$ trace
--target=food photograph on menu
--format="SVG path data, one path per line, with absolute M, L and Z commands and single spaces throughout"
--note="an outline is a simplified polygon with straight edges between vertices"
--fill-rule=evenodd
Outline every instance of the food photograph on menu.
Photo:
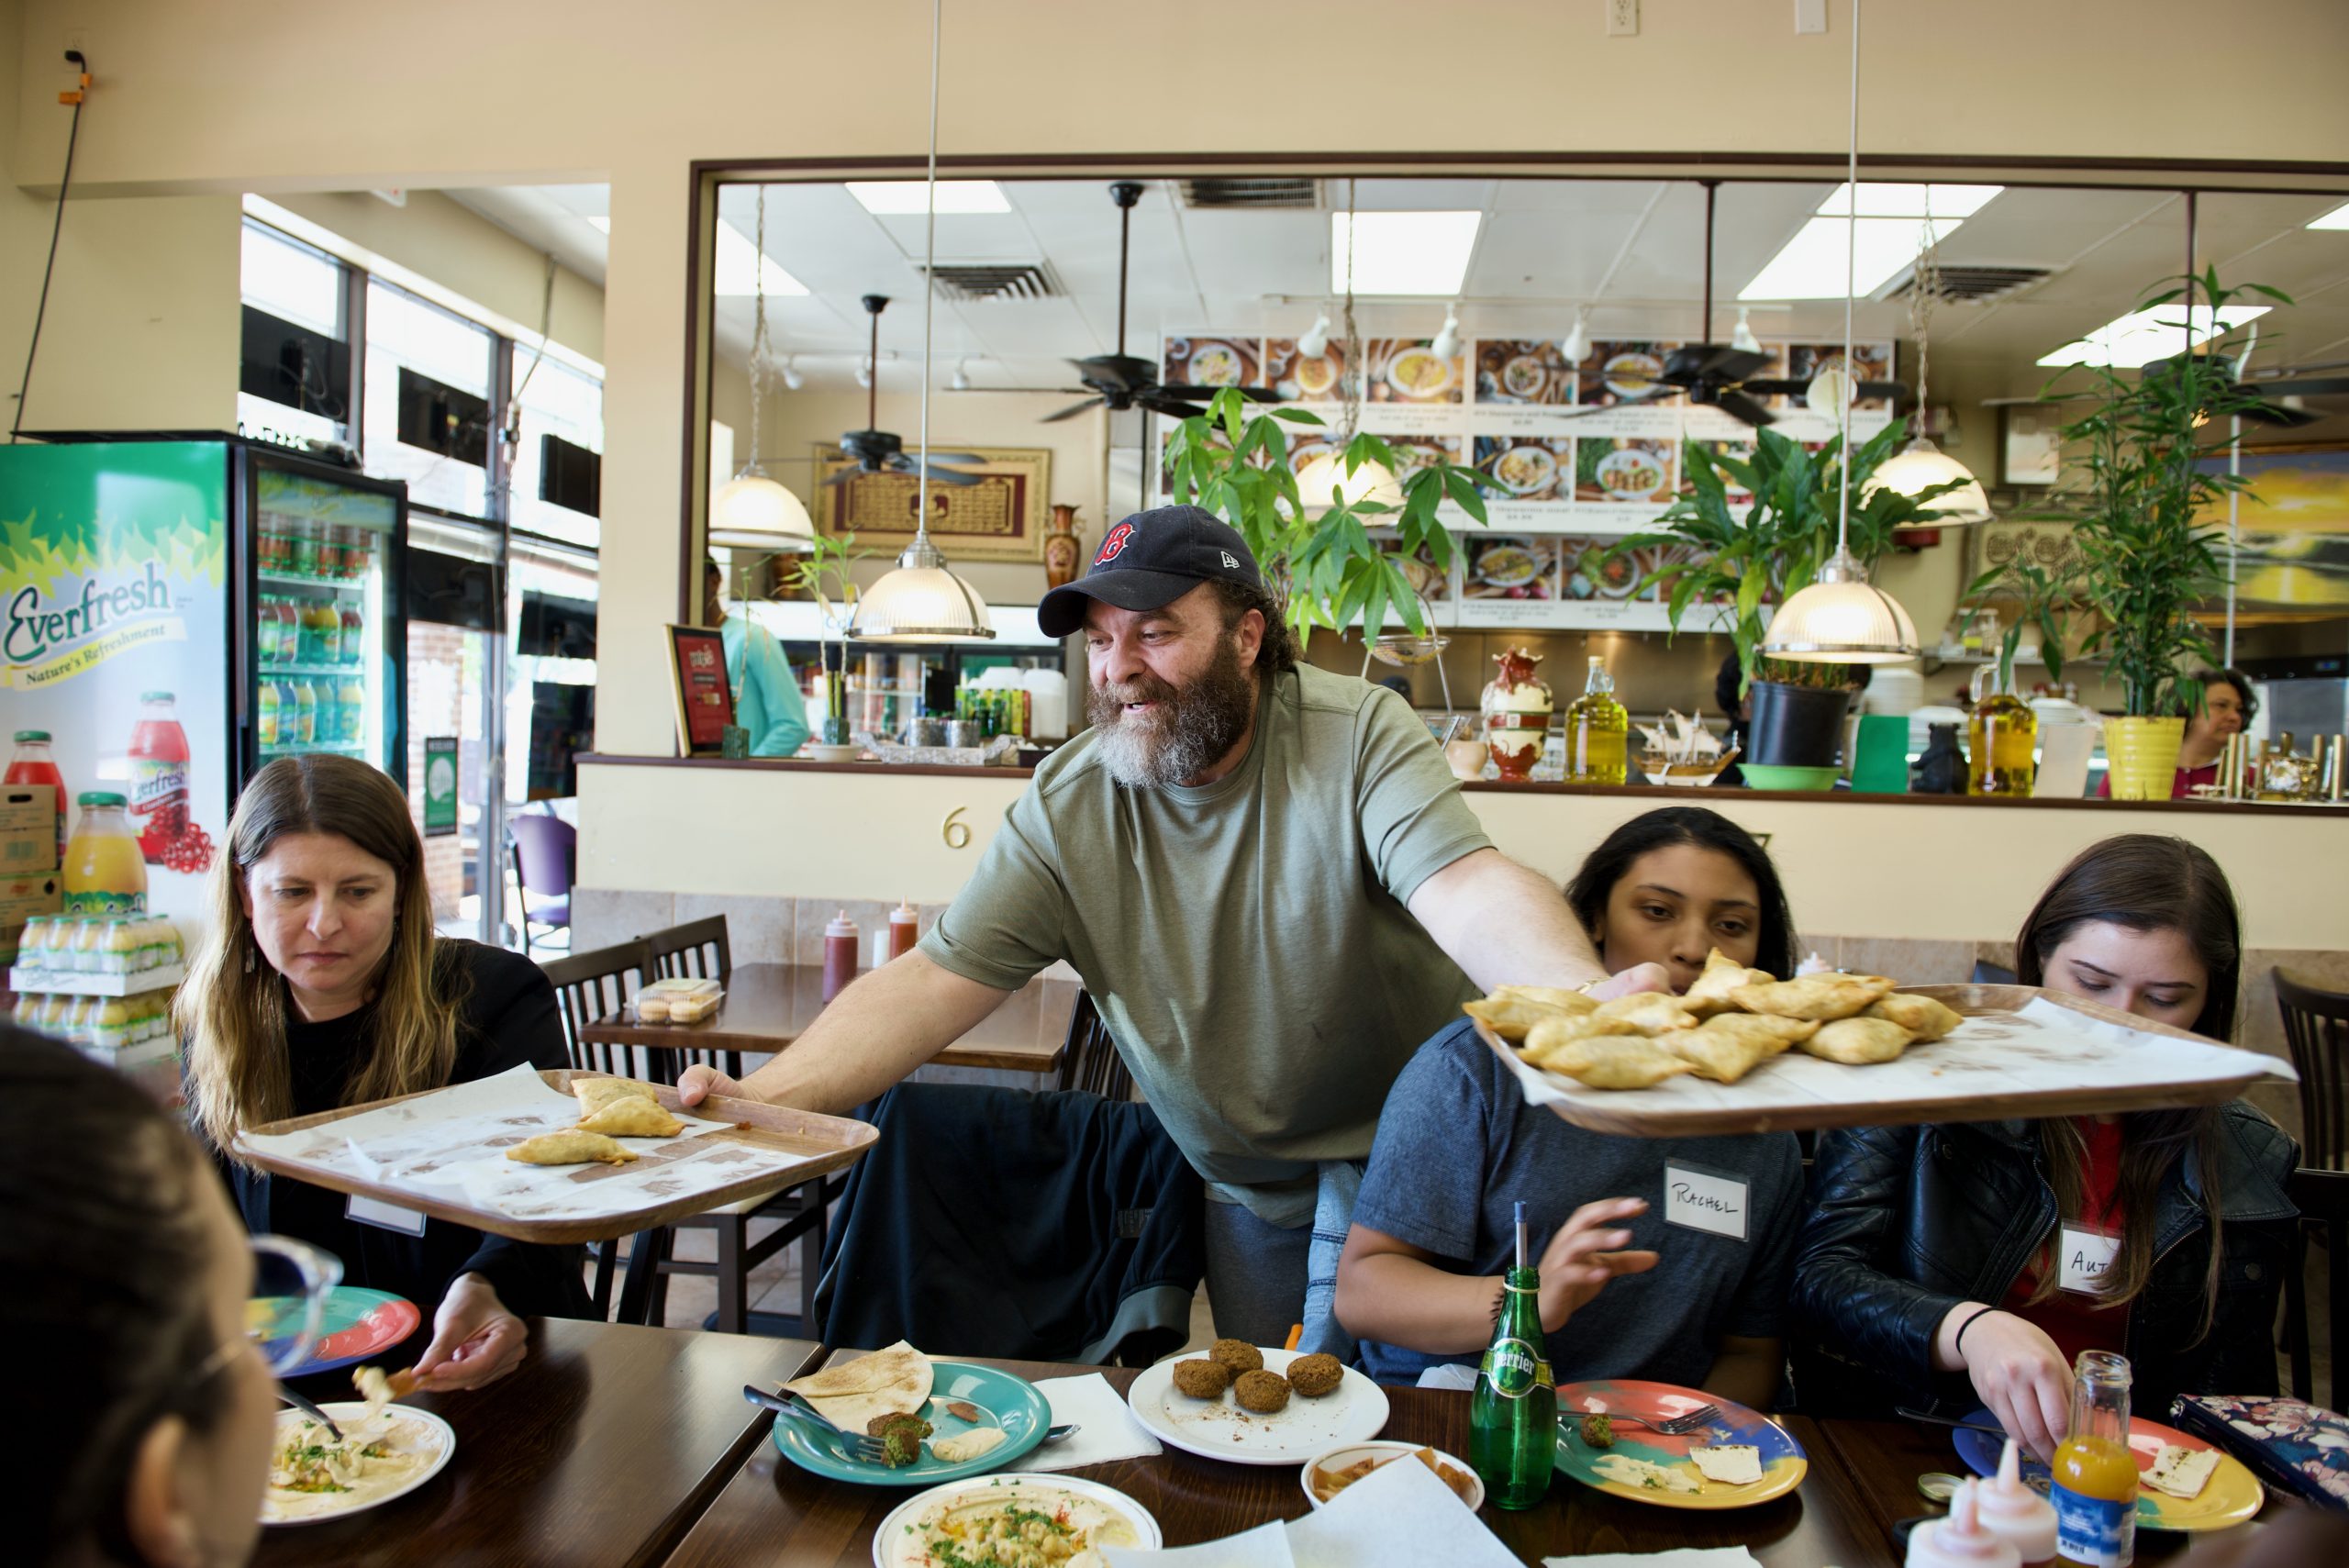
M 1475 439 L 1475 466 L 1479 473 L 1481 488 L 1488 497 L 1513 502 L 1548 502 L 1572 499 L 1575 482 L 1574 439 L 1559 437 L 1477 436 Z
M 1475 401 L 1482 405 L 1569 405 L 1575 401 L 1575 375 L 1556 340 L 1485 339 L 1476 343 Z
M 1445 359 L 1433 353 L 1431 339 L 1374 339 L 1364 341 L 1365 397 L 1370 402 L 1427 405 L 1462 403 L 1465 354 Z
M 1331 339 L 1320 354 L 1308 356 L 1300 353 L 1297 338 L 1274 338 L 1264 341 L 1264 384 L 1283 401 L 1333 402 L 1341 398 L 1345 353 L 1343 342 Z
M 1193 337 L 1167 339 L 1163 361 L 1163 382 L 1168 385 L 1197 385 L 1217 388 L 1259 386 L 1262 350 L 1257 339 Z
M 1677 489 L 1677 450 L 1674 440 L 1653 438 L 1617 438 L 1584 437 L 1577 441 L 1575 500 L 1622 504 L 1664 504 L 1672 500 Z
M 1468 540 L 1463 598 L 1473 601 L 1553 600 L 1558 596 L 1557 584 L 1562 540 L 1549 536 L 1505 535 L 1472 538 Z
M 1609 406 L 1647 401 L 1669 395 L 1671 388 L 1657 379 L 1663 374 L 1668 354 L 1682 345 L 1675 341 L 1611 340 L 1592 343 L 1589 354 L 1577 365 L 1578 395 L 1575 401 L 1586 406 Z

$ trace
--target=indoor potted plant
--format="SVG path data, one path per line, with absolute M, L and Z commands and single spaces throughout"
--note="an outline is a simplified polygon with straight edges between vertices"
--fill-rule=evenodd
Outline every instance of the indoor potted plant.
M 1969 726 L 1968 791 L 1971 795 L 2029 795 L 2035 782 L 2038 717 L 2019 691 L 2014 669 L 2024 630 L 2034 628 L 2041 635 L 2041 659 L 2053 679 L 2061 680 L 2067 607 L 2077 593 L 2070 569 L 2061 562 L 2045 566 L 2018 556 L 1978 575 L 1962 596 L 1968 627 L 1997 599 L 2013 601 L 2016 612 L 2000 635 L 1990 661 L 1976 671 Z
M 2080 366 L 2092 382 L 2076 393 L 2060 391 L 2071 371 L 2050 383 L 2051 399 L 2078 403 L 2085 411 L 2062 428 L 2068 458 L 2059 495 L 2073 519 L 2082 595 L 2102 620 L 2081 642 L 2081 654 L 2099 656 L 2124 695 L 2124 714 L 2105 720 L 2105 740 L 2113 799 L 2168 799 L 2188 713 L 2199 703 L 2200 684 L 2188 670 L 2215 662 L 2215 651 L 2192 612 L 2224 590 L 2214 546 L 2222 536 L 2205 520 L 2230 492 L 2248 491 L 2248 481 L 2204 461 L 2229 438 L 2229 417 L 2258 404 L 2257 395 L 2233 381 L 2238 339 L 2221 326 L 2227 303 L 2248 293 L 2289 304 L 2288 296 L 2263 285 L 2222 288 L 2214 267 L 2200 277 L 2187 275 L 2139 305 L 2142 311 L 2174 304 L 2210 312 L 2210 335 L 2194 350 L 2129 373 L 2107 364 Z M 2175 322 L 2184 346 L 2193 336 L 2186 319 Z
M 835 536 L 817 532 L 802 552 L 785 562 L 782 557 L 776 560 L 777 573 L 792 592 L 806 594 L 816 601 L 824 625 L 838 634 L 829 642 L 818 640 L 824 708 L 815 733 L 819 746 L 853 749 L 846 707 L 847 632 L 854 613 L 858 591 L 852 575 L 852 562 L 860 556 L 852 531 Z M 827 647 L 838 648 L 837 670 L 826 653 Z
M 1769 607 L 1808 585 L 1835 548 L 1841 487 L 1846 478 L 1839 435 L 1816 454 L 1766 427 L 1755 430 L 1751 458 L 1741 459 L 1693 439 L 1685 444 L 1684 469 L 1689 487 L 1657 521 L 1660 531 L 1631 536 L 1617 544 L 1609 559 L 1643 548 L 1678 546 L 1693 557 L 1658 567 L 1640 582 L 1637 594 L 1662 584 L 1675 636 L 1693 607 L 1707 613 L 1707 628 L 1728 633 L 1741 665 L 1741 693 L 1752 703 L 1743 767 L 1832 768 L 1854 675 L 1847 666 L 1761 660 Z M 1868 566 L 1891 550 L 1893 531 L 1926 520 L 1925 503 L 1956 487 L 1960 482 L 1943 483 L 1909 496 L 1887 485 L 1868 494 L 1868 481 L 1904 442 L 1906 423 L 1897 420 L 1853 451 L 1849 544 L 1853 554 Z M 1732 480 L 1749 498 L 1733 506 L 1728 487 Z

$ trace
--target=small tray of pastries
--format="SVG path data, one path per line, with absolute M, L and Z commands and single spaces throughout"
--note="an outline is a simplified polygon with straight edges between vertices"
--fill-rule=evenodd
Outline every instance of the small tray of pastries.
M 1507 985 L 1465 1006 L 1480 1035 L 1510 1066 L 1529 1099 L 1588 1129 L 1637 1136 L 1708 1135 L 1863 1125 L 2019 1118 L 2221 1103 L 2265 1076 L 2293 1077 L 2286 1063 L 2079 998 L 2020 985 L 1954 984 L 1901 988 L 1890 977 L 1827 973 L 1782 981 L 1716 952 L 1687 994 L 1648 993 L 1600 1002 L 1575 991 Z
M 694 1024 L 713 1015 L 724 995 L 721 983 L 715 979 L 679 977 L 660 979 L 642 986 L 628 1006 L 636 1022 Z

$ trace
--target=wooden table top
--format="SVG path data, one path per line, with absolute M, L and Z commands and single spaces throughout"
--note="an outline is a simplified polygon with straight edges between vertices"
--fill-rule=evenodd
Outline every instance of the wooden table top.
M 771 1053 L 784 1050 L 810 1026 L 824 1006 L 821 966 L 759 962 L 736 964 L 726 983 L 726 994 L 711 1017 L 690 1024 L 636 1022 L 620 1011 L 596 1021 L 581 1031 L 584 1044 Z M 1037 979 L 1011 995 L 982 1022 L 931 1060 L 938 1064 L 1044 1073 L 1058 1073 L 1069 1022 L 1081 987 L 1074 981 Z
M 261 1568 L 319 1565 L 562 1564 L 564 1568 L 630 1568 L 660 1562 L 765 1433 L 767 1420 L 740 1395 L 746 1382 L 770 1386 L 797 1375 L 821 1353 L 813 1342 L 554 1319 L 533 1319 L 529 1357 L 514 1374 L 479 1392 L 416 1396 L 413 1403 L 443 1416 L 457 1432 L 457 1451 L 447 1469 L 414 1494 L 342 1520 L 265 1529 L 254 1562 Z M 316 1399 L 351 1398 L 345 1374 L 330 1373 L 302 1385 Z

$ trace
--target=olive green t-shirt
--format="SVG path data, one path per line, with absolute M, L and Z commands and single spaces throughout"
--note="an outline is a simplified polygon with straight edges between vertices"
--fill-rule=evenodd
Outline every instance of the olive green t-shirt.
M 1309 667 L 1275 676 L 1265 691 L 1247 757 L 1228 776 L 1202 787 L 1122 788 L 1100 766 L 1090 734 L 1060 749 L 1039 768 L 965 887 L 919 946 L 935 963 L 985 985 L 1014 990 L 1059 958 L 1076 968 L 1151 1104 L 1214 1193 L 1284 1227 L 1310 1220 L 1317 1161 L 1366 1158 L 1387 1089 L 1423 1041 L 1453 1019 L 1476 990 L 1404 907 L 1422 881 L 1489 841 L 1425 725 L 1395 692 Z

